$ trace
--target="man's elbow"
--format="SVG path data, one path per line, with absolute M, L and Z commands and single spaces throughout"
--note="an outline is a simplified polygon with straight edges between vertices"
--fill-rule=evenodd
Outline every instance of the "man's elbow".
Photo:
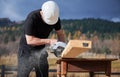
M 30 40 L 26 40 L 27 44 L 30 45 L 34 45 L 32 41 Z
M 31 36 L 26 35 L 26 43 L 29 45 L 35 45 L 34 40 L 35 39 Z
M 28 45 L 32 45 L 32 42 L 28 41 L 27 42 Z

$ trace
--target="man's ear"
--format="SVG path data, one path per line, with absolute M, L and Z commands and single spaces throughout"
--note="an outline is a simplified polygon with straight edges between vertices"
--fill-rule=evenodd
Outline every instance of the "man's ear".
M 43 15 L 42 9 L 40 12 L 41 15 Z

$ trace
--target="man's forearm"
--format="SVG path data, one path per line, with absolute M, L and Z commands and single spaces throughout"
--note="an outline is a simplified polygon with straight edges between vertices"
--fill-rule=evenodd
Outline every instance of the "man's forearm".
M 58 41 L 66 42 L 65 41 L 65 36 L 61 34 L 61 35 L 58 36 Z
M 55 33 L 57 33 L 58 41 L 66 42 L 65 41 L 65 36 L 62 30 L 60 30 Z
M 32 36 L 26 35 L 26 38 L 27 44 L 34 46 L 41 45 L 46 45 L 44 44 L 51 45 L 57 42 L 57 40 L 55 39 L 43 39 Z
M 27 44 L 35 46 L 38 45 L 50 44 L 50 39 L 42 39 L 32 36 L 26 35 L 26 38 Z

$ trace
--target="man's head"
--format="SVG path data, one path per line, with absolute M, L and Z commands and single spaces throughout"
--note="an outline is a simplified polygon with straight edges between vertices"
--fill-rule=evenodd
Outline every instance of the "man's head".
M 42 9 L 42 15 L 43 19 L 45 22 L 46 23 L 50 25 L 53 25 L 57 23 L 59 15 L 59 8 L 57 4 L 53 1 L 48 1 L 44 3 L 43 2 Z

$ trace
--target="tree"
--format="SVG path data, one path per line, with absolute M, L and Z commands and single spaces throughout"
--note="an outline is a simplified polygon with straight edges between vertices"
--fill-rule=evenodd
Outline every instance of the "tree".
M 70 40 L 72 36 L 71 37 L 71 32 L 69 32 L 68 35 L 67 40 Z
M 81 32 L 80 31 L 76 31 L 73 36 L 73 39 L 79 39 L 81 34 Z
M 5 55 L 6 55 L 10 52 L 9 51 L 7 48 L 3 47 L 0 46 L 0 56 Z
M 103 49 L 104 53 L 108 54 L 106 55 L 111 54 L 111 50 L 107 47 L 104 47 Z
M 51 34 L 51 38 L 50 36 L 51 39 L 55 39 L 56 37 L 55 33 Z
M 13 33 L 10 37 L 10 41 L 13 41 L 13 43 L 16 39 L 14 34 Z
M 7 44 L 9 40 L 9 37 L 6 35 L 4 38 L 4 43 Z

